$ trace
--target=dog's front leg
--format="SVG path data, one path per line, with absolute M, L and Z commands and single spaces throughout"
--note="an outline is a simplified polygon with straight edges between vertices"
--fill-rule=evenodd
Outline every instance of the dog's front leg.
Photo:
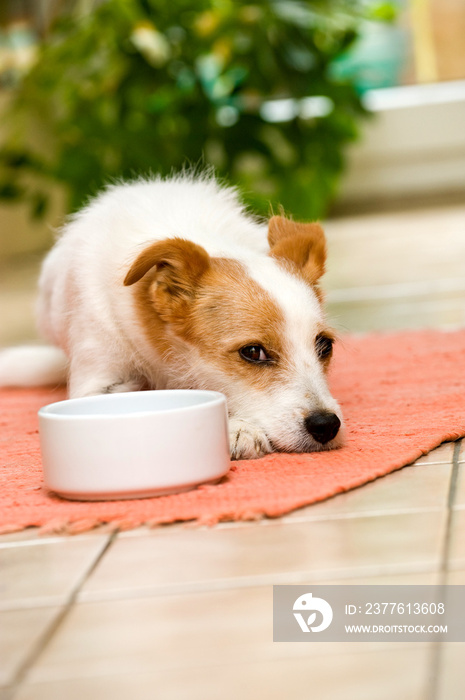
M 84 381 L 81 377 L 71 377 L 69 387 L 69 392 L 70 398 L 74 398 L 87 396 L 91 396 L 103 394 L 122 393 L 126 392 L 139 391 L 147 386 L 145 380 L 134 379 L 126 381 L 114 377 L 96 376 Z
M 258 426 L 249 422 L 236 418 L 230 418 L 229 425 L 230 450 L 232 459 L 251 459 L 259 457 L 274 451 L 264 431 Z
M 137 376 L 127 368 L 123 367 L 107 358 L 99 357 L 91 357 L 87 356 L 81 357 L 73 357 L 70 362 L 69 393 L 70 398 L 74 398 L 104 394 L 138 391 L 146 387 L 146 379 Z

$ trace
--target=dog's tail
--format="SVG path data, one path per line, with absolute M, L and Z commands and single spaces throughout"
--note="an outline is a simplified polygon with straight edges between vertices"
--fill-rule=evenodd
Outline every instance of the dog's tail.
M 21 346 L 0 350 L 0 387 L 31 387 L 51 385 L 61 385 L 66 383 L 68 368 L 68 361 L 63 351 L 53 346 Z

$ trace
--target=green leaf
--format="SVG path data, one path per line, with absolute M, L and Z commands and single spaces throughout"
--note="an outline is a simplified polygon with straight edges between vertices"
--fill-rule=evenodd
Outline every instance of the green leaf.
M 49 204 L 49 198 L 44 193 L 37 192 L 32 195 L 31 200 L 31 208 L 32 218 L 36 220 L 42 219 L 45 215 Z
M 34 216 L 44 216 L 47 204 L 44 192 L 22 188 L 23 176 L 37 174 L 67 186 L 70 210 L 75 210 L 109 180 L 152 172 L 166 174 L 188 162 L 216 163 L 221 175 L 246 188 L 259 212 L 268 213 L 270 202 L 283 204 L 302 218 L 326 211 L 336 191 L 347 145 L 355 138 L 365 114 L 351 78 L 340 80 L 330 68 L 355 39 L 361 22 L 370 12 L 385 20 L 391 3 L 379 2 L 371 12 L 364 0 L 185 0 L 114 0 L 90 4 L 93 10 L 76 18 L 72 3 L 61 3 L 61 12 L 42 43 L 35 64 L 18 87 L 6 133 L 9 153 L 0 154 L 0 166 L 14 175 L 14 181 L 2 174 L 4 182 L 0 197 L 12 200 L 28 199 Z M 271 124 L 260 109 L 263 99 L 301 99 L 310 95 L 329 98 L 333 111 L 310 118 L 295 118 Z
M 11 201 L 19 200 L 25 194 L 25 189 L 14 183 L 8 182 L 0 183 L 0 199 Z

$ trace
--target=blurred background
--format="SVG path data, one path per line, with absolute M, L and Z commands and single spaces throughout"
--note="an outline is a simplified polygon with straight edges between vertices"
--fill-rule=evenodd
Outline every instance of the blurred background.
M 239 186 L 244 198 L 257 214 L 266 215 L 281 205 L 297 219 L 331 219 L 438 202 L 464 202 L 465 187 L 465 0 L 308 0 L 22 0 L 4 0 L 0 5 L 0 288 L 0 312 L 3 317 L 0 345 L 31 337 L 31 300 L 39 257 L 52 243 L 65 215 L 74 211 L 107 182 L 150 172 L 165 174 L 188 165 L 213 166 L 226 181 Z M 343 328 L 359 329 L 344 319 Z

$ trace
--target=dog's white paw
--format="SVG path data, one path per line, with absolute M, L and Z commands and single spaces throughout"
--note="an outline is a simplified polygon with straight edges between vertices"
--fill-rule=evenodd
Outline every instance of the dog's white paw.
M 264 431 L 259 427 L 240 419 L 232 418 L 229 422 L 229 427 L 230 449 L 232 459 L 251 459 L 259 457 L 269 453 L 273 451 L 270 443 Z
M 115 382 L 102 388 L 99 393 L 105 394 L 122 393 L 139 391 L 143 388 L 144 382 L 138 379 L 130 380 L 125 382 L 121 381 Z

